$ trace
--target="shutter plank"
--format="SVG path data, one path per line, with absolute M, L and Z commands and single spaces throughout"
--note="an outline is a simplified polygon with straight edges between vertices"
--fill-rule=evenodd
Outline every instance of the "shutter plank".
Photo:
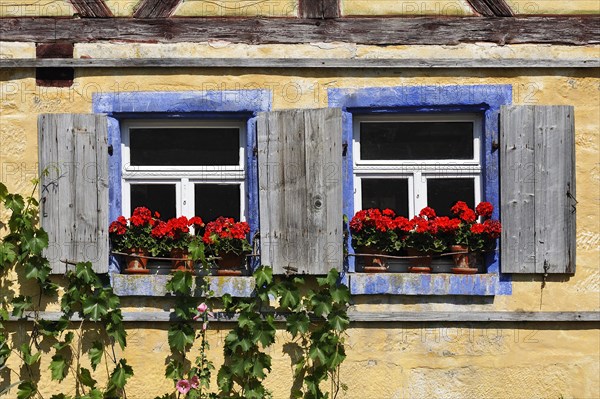
M 503 107 L 501 121 L 501 218 L 503 226 L 501 240 L 501 259 L 503 272 L 510 273 L 525 273 L 535 268 L 535 247 L 534 242 L 535 216 L 535 173 L 534 169 L 535 165 L 533 135 L 533 109 L 529 107 Z
M 261 263 L 271 265 L 275 274 L 284 274 L 289 266 L 299 273 L 325 274 L 332 268 L 342 268 L 342 227 L 341 146 L 341 110 L 337 109 L 279 111 L 259 114 L 258 127 L 261 252 Z
M 574 201 L 567 193 L 575 197 L 574 119 L 573 106 L 507 106 L 502 108 L 501 117 L 501 212 L 503 226 L 501 252 L 502 271 L 508 273 L 544 273 L 547 265 L 547 273 L 575 273 L 575 224 Z
M 573 210 L 570 205 L 571 200 L 567 195 L 567 191 L 574 195 L 574 168 L 572 164 L 574 157 L 570 156 L 574 143 L 573 107 L 565 106 L 535 106 L 535 128 L 536 188 L 535 194 L 536 226 L 535 234 L 536 240 L 536 258 L 535 273 L 544 273 L 544 266 L 548 266 L 547 273 L 573 273 L 575 266 L 574 257 L 575 245 L 571 237 L 575 237 Z
M 106 116 L 82 114 L 46 114 L 39 117 L 40 147 L 40 171 L 48 168 L 49 176 L 42 176 L 42 206 L 41 225 L 49 233 L 50 247 L 47 253 L 54 273 L 63 273 L 66 269 L 61 260 L 92 262 L 95 272 L 104 273 L 108 271 L 108 236 L 107 232 L 108 214 L 108 183 L 107 124 Z

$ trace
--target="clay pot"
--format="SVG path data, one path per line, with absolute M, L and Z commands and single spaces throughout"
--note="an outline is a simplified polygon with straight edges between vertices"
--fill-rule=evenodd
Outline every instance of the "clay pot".
M 380 250 L 374 248 L 368 247 L 358 247 L 355 252 L 358 254 L 369 254 L 367 255 L 359 255 L 357 259 L 361 260 L 364 266 L 364 272 L 369 273 L 382 273 L 388 271 L 388 267 L 387 262 L 385 257 L 378 256 L 382 254 Z
M 231 276 L 242 275 L 242 269 L 245 265 L 245 254 L 241 254 L 239 255 L 231 252 L 227 252 L 222 254 L 218 254 L 220 259 L 217 259 L 217 275 L 224 276 Z
M 454 261 L 456 267 L 452 268 L 452 272 L 456 274 L 475 274 L 478 270 L 476 264 L 477 258 L 477 254 L 469 251 L 468 246 L 464 245 L 451 245 L 450 248 L 451 252 L 462 252 L 451 255 Z
M 129 254 L 125 256 L 126 263 L 126 267 L 123 273 L 132 274 L 147 274 L 150 272 L 147 268 L 148 259 L 145 257 L 148 256 L 148 252 L 144 249 L 140 248 L 132 248 L 126 251 Z
M 187 249 L 173 248 L 170 253 L 171 258 L 177 258 L 182 260 L 171 260 L 172 264 L 172 271 L 186 271 L 193 272 L 194 268 L 193 260 L 191 258 Z M 190 260 L 183 260 L 188 259 Z
M 414 273 L 431 273 L 432 267 L 431 269 L 432 257 L 431 253 L 422 252 L 412 248 L 407 248 L 407 252 L 408 256 L 412 256 L 414 258 L 409 258 L 409 262 L 410 264 L 409 268 L 409 272 Z

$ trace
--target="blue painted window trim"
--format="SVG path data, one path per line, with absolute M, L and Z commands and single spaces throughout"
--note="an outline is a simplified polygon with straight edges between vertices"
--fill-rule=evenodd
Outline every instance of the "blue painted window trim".
M 258 186 L 257 161 L 253 150 L 256 145 L 256 121 L 258 112 L 270 111 L 272 103 L 271 91 L 266 90 L 234 90 L 230 91 L 210 91 L 162 92 L 130 92 L 93 94 L 93 112 L 107 114 L 108 118 L 108 144 L 113 148 L 113 153 L 109 160 L 109 221 L 115 220 L 122 213 L 121 194 L 121 138 L 120 121 L 128 119 L 170 119 L 174 120 L 191 119 L 245 119 L 247 123 L 246 179 L 247 219 L 251 229 L 251 236 L 258 231 Z M 119 272 L 118 265 L 111 258 L 110 272 Z
M 413 86 L 354 88 L 333 88 L 328 90 L 328 106 L 342 108 L 343 124 L 343 141 L 347 146 L 343 169 L 344 199 L 344 213 L 350 217 L 354 214 L 354 195 L 352 134 L 353 116 L 361 114 L 424 113 L 478 112 L 483 114 L 484 120 L 482 171 L 483 199 L 494 204 L 494 217 L 499 218 L 499 168 L 498 151 L 492 149 L 492 142 L 498 142 L 499 129 L 498 125 L 500 106 L 512 103 L 512 85 L 445 85 L 443 86 Z M 376 277 L 362 276 L 355 274 L 350 276 L 352 294 L 385 294 L 474 295 L 509 295 L 513 292 L 510 276 L 500 274 L 500 256 L 496 253 L 487 257 L 486 262 L 488 274 L 473 277 L 453 276 L 446 282 L 438 275 L 421 275 L 405 279 L 409 284 L 398 284 L 398 276 L 388 275 L 380 275 Z M 348 266 L 350 274 L 355 271 L 352 257 Z M 360 284 L 351 284 L 353 280 L 362 280 Z M 447 289 L 442 289 L 440 285 L 445 285 Z M 467 285 L 460 283 L 470 281 Z

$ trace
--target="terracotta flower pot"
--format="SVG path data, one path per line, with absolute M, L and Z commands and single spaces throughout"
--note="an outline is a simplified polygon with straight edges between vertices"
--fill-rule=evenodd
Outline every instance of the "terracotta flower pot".
M 217 275 L 224 276 L 233 276 L 242 274 L 242 269 L 245 265 L 245 254 L 236 254 L 232 252 L 226 252 L 218 255 L 220 259 L 217 259 L 217 267 L 218 265 Z
M 432 258 L 432 254 L 424 252 L 411 248 L 407 248 L 407 255 L 414 258 L 409 258 L 409 264 L 410 262 L 409 271 L 412 273 L 431 273 L 432 267 L 431 269 Z
M 178 258 L 181 260 L 171 260 L 172 264 L 172 271 L 188 271 L 193 272 L 194 268 L 193 260 L 190 258 L 188 250 L 179 248 L 172 248 L 170 254 L 172 258 Z M 182 260 L 187 259 L 189 260 Z
M 451 245 L 450 248 L 451 252 L 461 252 L 452 255 L 456 268 L 455 266 L 452 270 L 454 274 L 475 274 L 478 270 L 476 264 L 477 258 L 477 254 L 469 251 L 468 246 L 464 245 Z
M 358 258 L 363 262 L 364 268 L 364 272 L 369 273 L 380 273 L 388 271 L 388 265 L 385 257 L 378 256 L 382 254 L 382 251 L 371 247 L 364 246 L 362 247 L 357 247 L 355 251 L 358 254 L 367 254 L 365 255 L 359 255 Z
M 123 273 L 132 274 L 148 274 L 150 271 L 146 268 L 148 260 L 145 256 L 148 256 L 148 252 L 144 249 L 140 248 L 132 248 L 126 251 L 129 255 L 125 256 L 126 263 L 126 267 Z

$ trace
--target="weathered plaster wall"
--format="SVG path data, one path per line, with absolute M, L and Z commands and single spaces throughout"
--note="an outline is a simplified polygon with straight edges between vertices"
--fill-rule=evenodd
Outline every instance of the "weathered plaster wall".
M 597 69 L 399 69 L 395 70 L 190 68 L 134 69 L 89 68 L 76 70 L 74 85 L 70 88 L 36 88 L 33 69 L 7 69 L 0 71 L 0 180 L 8 185 L 10 190 L 28 193 L 31 179 L 37 176 L 37 115 L 46 112 L 92 112 L 92 94 L 102 92 L 267 89 L 273 92 L 273 109 L 323 107 L 327 105 L 327 89 L 415 85 L 510 84 L 513 89 L 513 102 L 517 104 L 562 104 L 575 106 L 577 174 L 577 273 L 571 277 L 550 277 L 542 298 L 540 277 L 513 277 L 512 295 L 491 297 L 413 297 L 367 296 L 355 298 L 354 310 L 361 311 L 546 311 L 598 311 L 600 307 L 600 225 L 600 80 Z M 348 334 L 348 360 L 343 364 L 341 380 L 350 387 L 346 398 L 409 398 L 426 397 L 463 398 L 486 397 L 508 398 L 537 397 L 594 398 L 600 396 L 599 367 L 600 340 L 597 323 L 354 323 Z M 104 44 L 76 45 L 75 57 L 158 57 L 162 56 L 249 57 L 452 57 L 461 58 L 484 57 L 541 57 L 582 58 L 597 57 L 599 47 L 517 46 L 466 45 L 451 47 L 377 47 L 346 44 L 323 44 L 288 46 L 248 46 L 214 42 L 201 44 L 156 45 Z M 128 387 L 128 398 L 146 399 L 167 391 L 169 383 L 162 379 L 165 359 L 169 352 L 166 337 L 167 324 L 129 323 L 129 344 L 125 354 L 137 373 Z M 277 344 L 269 351 L 274 358 L 273 372 L 267 379 L 277 398 L 289 397 L 292 359 L 283 351 L 284 333 L 279 331 Z M 123 299 L 123 311 L 156 311 L 171 307 L 168 299 Z M 0 55 L 7 58 L 34 57 L 35 50 L 32 44 L 1 43 Z M 221 361 L 221 346 L 228 325 L 211 324 L 211 355 L 218 365 Z M 71 385 L 48 382 L 48 373 L 43 373 L 44 393 L 55 393 Z M 25 338 L 28 326 L 21 323 L 10 323 Z M 54 310 L 58 307 L 52 302 L 47 309 Z

